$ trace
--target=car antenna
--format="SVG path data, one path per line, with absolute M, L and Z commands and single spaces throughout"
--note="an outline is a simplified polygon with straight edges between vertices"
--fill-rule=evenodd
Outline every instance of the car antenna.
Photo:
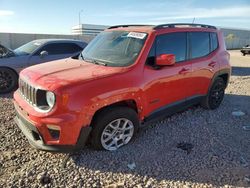
M 193 25 L 195 21 L 195 17 L 194 16 L 192 23 Z

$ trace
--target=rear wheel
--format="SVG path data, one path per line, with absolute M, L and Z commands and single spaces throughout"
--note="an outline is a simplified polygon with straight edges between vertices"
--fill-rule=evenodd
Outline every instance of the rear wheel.
M 113 151 L 129 143 L 137 131 L 139 126 L 139 121 L 137 115 L 137 114 L 133 109 L 126 107 L 115 107 L 113 108 L 105 109 L 97 115 L 93 121 L 92 126 L 93 126 L 93 130 L 91 134 L 91 143 L 94 148 L 100 150 L 100 149 L 104 149 L 109 151 Z
M 217 77 L 219 78 L 216 78 L 207 95 L 203 100 L 201 103 L 201 106 L 207 109 L 215 109 L 219 107 L 224 97 L 225 88 L 225 84 L 223 79 L 221 77 Z
M 0 94 L 8 93 L 14 91 L 14 89 L 16 89 L 18 81 L 18 77 L 16 73 L 10 69 L 6 68 L 0 68 Z
M 246 54 L 242 52 L 242 55 L 245 56 Z

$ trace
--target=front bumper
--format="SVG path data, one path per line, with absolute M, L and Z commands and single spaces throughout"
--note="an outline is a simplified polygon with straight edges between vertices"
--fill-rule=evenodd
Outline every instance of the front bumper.
M 17 116 L 16 114 L 15 121 L 16 123 L 28 140 L 31 145 L 37 149 L 42 150 L 56 152 L 69 152 L 78 150 L 84 147 L 91 131 L 91 127 L 82 127 L 80 133 L 78 137 L 77 143 L 74 145 L 46 145 L 43 139 L 43 137 L 40 133 L 36 126 L 25 118 L 16 110 Z

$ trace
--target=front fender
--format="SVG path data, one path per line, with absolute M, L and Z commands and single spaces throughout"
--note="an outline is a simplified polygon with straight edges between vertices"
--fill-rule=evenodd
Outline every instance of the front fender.
M 2 58 L 0 60 L 0 67 L 4 67 L 9 68 L 13 70 L 17 73 L 19 74 L 22 69 L 26 68 L 27 64 L 27 57 L 25 56 L 20 57 L 22 56 L 18 57 L 14 57 Z
M 116 103 L 129 101 L 133 101 L 135 102 L 139 117 L 142 121 L 143 117 L 143 108 L 144 104 L 143 103 L 143 99 L 141 93 L 141 91 L 135 88 L 128 88 L 130 89 L 125 89 L 113 91 L 106 93 L 104 93 L 90 99 L 91 103 L 88 103 L 90 104 L 84 106 L 82 110 L 82 113 L 85 117 L 83 121 L 85 125 L 90 125 L 92 119 L 97 111 L 101 109 L 112 105 Z

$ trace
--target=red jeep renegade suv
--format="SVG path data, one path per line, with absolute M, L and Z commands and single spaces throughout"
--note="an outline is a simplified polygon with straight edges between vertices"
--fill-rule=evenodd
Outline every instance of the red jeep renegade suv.
M 191 105 L 199 103 L 207 109 L 214 109 L 220 106 L 223 99 L 225 89 L 228 83 L 231 70 L 229 63 L 229 55 L 225 47 L 222 32 L 213 26 L 198 24 L 167 24 L 155 26 L 131 25 L 113 26 L 101 33 L 94 39 L 88 45 L 79 56 L 30 67 L 22 71 L 20 75 L 19 88 L 14 94 L 14 102 L 17 114 L 15 121 L 29 141 L 32 146 L 39 149 L 51 151 L 67 151 L 71 149 L 78 149 L 84 146 L 87 140 L 97 149 L 115 150 L 129 142 L 136 133 L 141 122 L 145 122 L 159 115 L 165 116 L 184 109 Z

